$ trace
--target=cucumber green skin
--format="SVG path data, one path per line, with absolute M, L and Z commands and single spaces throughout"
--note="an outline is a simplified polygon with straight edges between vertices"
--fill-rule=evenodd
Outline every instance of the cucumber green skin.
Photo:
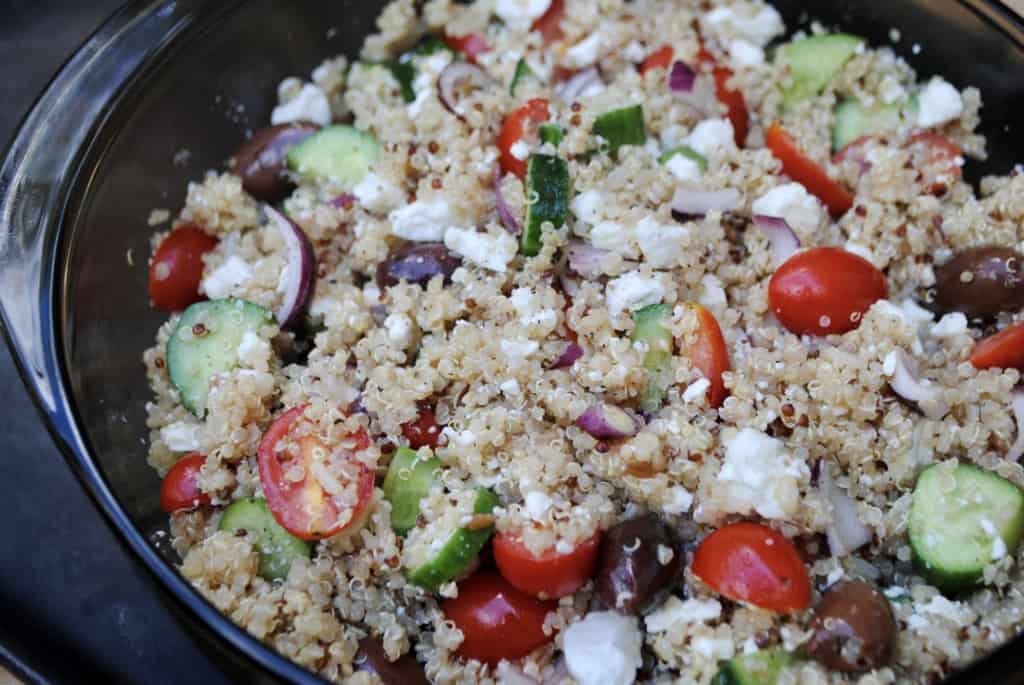
M 784 93 L 784 105 L 788 107 L 802 100 L 820 94 L 864 42 L 862 38 L 846 34 L 824 34 L 812 36 L 791 42 L 780 48 L 779 56 L 783 63 L 788 64 L 791 70 L 792 84 Z
M 837 152 L 854 141 L 866 135 L 877 134 L 895 129 L 899 125 L 901 112 L 904 107 L 904 103 L 895 103 L 867 109 L 858 100 L 845 100 L 837 105 L 834 116 L 833 135 L 833 151 Z
M 402 97 L 404 102 L 410 103 L 415 101 L 416 95 L 412 85 L 416 75 L 416 70 L 410 62 L 405 62 L 398 60 L 390 60 L 380 64 L 389 69 L 392 75 L 399 84 Z
M 239 530 L 244 530 L 253 535 L 260 559 L 259 575 L 268 580 L 282 579 L 286 577 L 295 559 L 312 557 L 312 543 L 294 537 L 279 525 L 267 507 L 266 500 L 254 497 L 236 499 L 224 510 L 218 526 L 218 530 L 234 533 Z
M 647 343 L 648 349 L 644 357 L 643 364 L 648 373 L 647 385 L 641 395 L 639 405 L 642 410 L 652 412 L 661 409 L 670 380 L 668 377 L 674 345 L 673 335 L 664 325 L 671 316 L 671 306 L 664 304 L 654 304 L 641 309 L 633 313 L 635 325 L 631 340 L 635 342 L 640 341 Z
M 643 114 L 643 109 L 640 104 L 610 111 L 597 117 L 592 132 L 607 141 L 609 153 L 614 157 L 620 147 L 627 145 L 643 145 L 646 141 L 646 135 Z
M 561 128 L 556 124 L 541 124 L 538 130 L 541 141 L 545 143 L 550 143 L 556 147 L 561 143 L 564 134 Z
M 268 310 L 247 301 L 231 298 L 196 303 L 188 307 L 183 313 L 167 344 L 167 367 L 170 380 L 178 390 L 182 405 L 201 418 L 205 412 L 210 377 L 231 370 L 238 366 L 237 348 L 246 332 L 258 333 L 261 326 L 274 323 L 274 317 Z M 193 336 L 192 329 L 198 323 L 202 323 L 207 333 L 200 337 Z
M 920 475 L 914 489 L 909 522 L 909 536 L 915 567 L 933 584 L 945 591 L 954 592 L 972 587 L 981 580 L 985 566 L 991 563 L 994 538 L 983 531 L 981 519 L 990 519 L 1006 546 L 1008 556 L 1014 556 L 1024 534 L 1024 492 L 1018 486 L 994 473 L 973 465 L 959 464 L 954 471 L 956 486 L 954 492 L 943 492 L 939 484 L 941 474 L 937 464 L 926 468 Z M 983 502 L 976 501 L 981 495 Z
M 429 493 L 435 479 L 436 474 L 441 468 L 441 462 L 438 458 L 420 459 L 415 451 L 407 447 L 401 447 L 396 451 L 382 485 L 385 497 L 392 504 L 391 521 L 393 529 L 400 535 L 404 535 L 415 526 L 420 512 L 420 500 Z
M 719 671 L 711 681 L 711 685 L 775 685 L 782 671 L 796 660 L 791 653 L 778 649 L 769 649 L 746 654 L 739 655 L 724 663 Z
M 433 559 L 414 569 L 408 570 L 407 577 L 411 582 L 431 592 L 436 592 L 443 584 L 455 579 L 465 571 L 472 563 L 493 533 L 493 526 L 476 530 L 458 529 L 453 532 L 446 543 Z M 487 488 L 479 488 L 477 492 L 473 511 L 477 514 L 489 514 L 498 504 L 498 498 Z
M 520 251 L 527 256 L 534 256 L 538 254 L 542 245 L 542 225 L 548 221 L 556 228 L 563 226 L 567 218 L 568 213 L 570 190 L 568 164 L 560 158 L 548 155 L 532 154 L 528 160 L 526 180 L 526 190 L 528 198 L 537 200 L 528 205 L 525 225 L 521 237 Z
M 509 91 L 510 95 L 514 96 L 518 85 L 524 80 L 536 76 L 524 58 L 521 58 L 517 63 Z
M 661 155 L 658 159 L 659 164 L 664 164 L 677 155 L 683 155 L 696 163 L 702 172 L 706 172 L 709 165 L 708 159 L 688 146 L 680 146 L 667 151 Z
M 323 128 L 291 148 L 286 156 L 289 169 L 306 178 L 331 178 L 342 183 L 354 185 L 362 180 L 379 156 L 380 152 L 379 145 L 372 135 L 348 125 L 332 125 Z

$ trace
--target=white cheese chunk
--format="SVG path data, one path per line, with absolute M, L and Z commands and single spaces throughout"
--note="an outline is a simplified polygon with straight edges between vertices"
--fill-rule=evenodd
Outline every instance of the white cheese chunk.
M 734 38 L 738 36 L 760 47 L 767 45 L 771 40 L 785 32 L 785 27 L 780 14 L 772 6 L 763 6 L 756 9 L 752 4 L 749 8 L 719 7 L 703 15 L 703 23 L 705 30 L 722 39 Z
M 705 157 L 709 157 L 718 150 L 730 150 L 735 149 L 735 138 L 733 126 L 728 119 L 707 119 L 697 124 L 687 139 L 688 146 Z
M 642 275 L 638 272 L 631 272 L 611 280 L 607 285 L 606 292 L 606 300 L 609 311 L 613 317 L 617 317 L 626 312 L 630 312 L 645 306 L 661 302 L 667 294 L 667 289 L 658 277 Z
M 742 68 L 747 68 L 760 66 L 764 64 L 765 60 L 764 49 L 744 39 L 738 39 L 730 42 L 728 46 L 729 55 L 734 66 Z
M 710 380 L 705 378 L 701 378 L 689 385 L 685 390 L 682 396 L 683 401 L 689 403 L 702 401 L 705 396 L 711 384 Z
M 702 175 L 701 167 L 697 162 L 683 154 L 675 154 L 665 164 L 666 167 L 677 179 L 685 181 L 695 181 L 700 179 Z
M 524 508 L 532 520 L 539 521 L 543 521 L 553 502 L 552 498 L 545 493 L 538 491 L 531 491 L 526 494 L 524 498 Z
M 282 103 L 273 109 L 271 115 L 271 124 L 276 125 L 301 121 L 310 121 L 324 127 L 331 123 L 332 117 L 330 103 L 324 91 L 315 84 L 308 83 L 303 85 L 291 99 Z
M 497 272 L 502 272 L 506 271 L 507 266 L 514 258 L 518 250 L 518 243 L 515 238 L 504 231 L 496 235 L 452 227 L 444 235 L 444 245 L 457 254 L 478 266 Z
M 638 255 L 638 251 L 632 239 L 631 232 L 624 225 L 611 221 L 602 221 L 593 227 L 589 235 L 591 244 L 595 247 L 613 252 L 628 258 L 634 258 Z
M 510 154 L 515 158 L 521 161 L 523 161 L 527 159 L 530 153 L 530 147 L 526 142 L 520 139 L 513 144 L 510 148 Z
M 372 172 L 366 175 L 353 189 L 353 193 L 360 205 L 369 211 L 382 214 L 391 211 L 403 203 L 404 196 L 400 188 Z
M 505 24 L 514 29 L 527 29 L 548 10 L 553 0 L 496 0 L 494 7 L 494 12 Z
M 645 260 L 653 269 L 669 269 L 678 265 L 683 256 L 684 241 L 689 232 L 687 227 L 677 224 L 662 224 L 653 217 L 649 216 L 641 220 L 635 228 L 635 236 Z
M 571 47 L 566 51 L 563 63 L 567 66 L 578 69 L 586 68 L 594 64 L 600 57 L 601 51 L 603 44 L 603 37 L 601 31 L 595 31 L 586 38 Z
M 442 199 L 431 201 L 418 201 L 390 212 L 389 219 L 392 225 L 392 234 L 409 241 L 436 242 L 443 240 L 447 230 L 457 222 L 448 203 Z
M 798 233 L 812 233 L 817 227 L 822 217 L 822 207 L 818 199 L 808 193 L 804 186 L 794 181 L 774 188 L 752 203 L 752 214 L 783 218 L 791 228 Z
M 384 321 L 384 327 L 387 332 L 388 340 L 400 349 L 404 349 L 408 347 L 412 340 L 412 321 L 408 316 L 402 313 L 389 314 Z
M 201 427 L 200 424 L 183 421 L 179 421 L 160 428 L 160 438 L 171 451 L 178 452 L 192 452 L 200 449 L 199 431 Z
M 533 354 L 539 349 L 539 345 L 536 341 L 530 340 L 501 340 L 500 346 L 504 354 L 513 361 L 520 361 Z
M 204 278 L 201 283 L 201 290 L 211 299 L 222 299 L 233 295 L 240 287 L 245 285 L 251 279 L 253 272 L 252 268 L 246 261 L 235 255 L 231 255 L 223 263 Z
M 251 331 L 245 331 L 236 351 L 239 360 L 244 366 L 263 371 L 267 370 L 272 351 L 269 342 Z
M 706 659 L 711 660 L 718 661 L 730 659 L 735 654 L 735 649 L 732 640 L 724 638 L 719 638 L 704 636 L 699 636 L 692 639 L 691 644 L 692 649 Z
M 590 612 L 585 618 L 569 626 L 563 634 L 563 649 L 569 673 L 581 685 L 631 685 L 635 680 L 637 670 L 642 664 L 641 649 L 643 637 L 638 627 L 636 618 L 622 615 L 615 612 Z
M 919 94 L 918 99 L 919 107 L 917 124 L 924 129 L 944 124 L 959 118 L 964 111 L 964 104 L 960 92 L 948 82 L 940 77 L 934 77 Z
M 784 450 L 783 442 L 753 429 L 744 428 L 725 442 L 726 454 L 714 488 L 719 496 L 717 500 L 724 511 L 732 513 L 748 514 L 754 511 L 768 519 L 783 519 L 791 517 L 796 513 L 799 505 L 799 485 L 810 477 L 805 463 L 798 460 Z
M 936 323 L 932 326 L 931 331 L 932 336 L 939 338 L 953 337 L 968 333 L 968 323 L 967 318 L 962 312 L 953 312 L 945 315 Z
M 646 628 L 649 633 L 665 632 L 677 625 L 701 623 L 719 618 L 721 614 L 721 604 L 715 599 L 704 600 L 698 599 L 689 599 L 684 601 L 675 596 L 671 596 L 661 607 L 646 616 L 645 621 Z
M 604 203 L 601 193 L 596 190 L 588 190 L 574 197 L 570 204 L 570 209 L 577 219 L 583 223 L 593 225 L 598 223 L 602 216 L 601 212 Z

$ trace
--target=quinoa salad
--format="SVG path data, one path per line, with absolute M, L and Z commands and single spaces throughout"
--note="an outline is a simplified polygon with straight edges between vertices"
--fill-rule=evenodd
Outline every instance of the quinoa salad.
M 1024 179 L 1015 169 L 972 186 L 962 172 L 987 154 L 979 126 L 983 94 L 966 84 L 918 74 L 889 48 L 820 24 L 795 33 L 772 6 L 756 0 L 426 0 L 393 0 L 355 57 L 329 57 L 307 77 L 286 78 L 267 127 L 247 132 L 223 167 L 190 184 L 184 205 L 152 240 L 148 296 L 169 317 L 143 357 L 154 398 L 148 405 L 149 461 L 164 480 L 159 495 L 184 577 L 226 616 L 285 657 L 331 681 L 355 684 L 472 683 L 623 685 L 634 683 L 935 683 L 1018 636 L 1024 609 L 1021 539 L 1024 534 L 1024 392 L 1016 389 L 1024 363 L 1024 278 L 1020 274 Z

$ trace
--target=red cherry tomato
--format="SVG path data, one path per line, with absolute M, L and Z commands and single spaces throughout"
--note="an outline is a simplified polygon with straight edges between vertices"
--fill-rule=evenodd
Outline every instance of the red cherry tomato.
M 154 306 L 162 311 L 181 311 L 190 305 L 203 299 L 198 291 L 203 271 L 203 255 L 212 250 L 218 244 L 218 240 L 191 223 L 176 228 L 162 240 L 149 266 L 149 294 Z
M 410 448 L 418 450 L 422 447 L 436 448 L 441 431 L 433 411 L 428 408 L 422 408 L 415 420 L 402 424 L 402 434 L 408 440 Z
M 460 656 L 493 665 L 504 659 L 517 661 L 554 638 L 544 634 L 543 626 L 546 615 L 557 607 L 556 603 L 539 600 L 519 591 L 498 574 L 487 572 L 479 572 L 460 584 L 458 597 L 443 601 L 442 611 L 462 632 L 465 638 L 458 650 Z
M 674 53 L 674 51 L 671 45 L 663 45 L 648 56 L 643 62 L 640 68 L 640 73 L 645 74 L 649 71 L 656 68 L 667 69 L 671 66 Z
M 711 383 L 707 393 L 709 404 L 716 409 L 721 406 L 728 394 L 722 375 L 723 373 L 731 370 L 731 363 L 723 334 L 715 317 L 703 307 L 694 303 L 690 304 L 697 315 L 699 324 L 695 341 L 688 350 L 688 355 L 692 363 Z
M 768 293 L 770 308 L 786 329 L 798 335 L 817 335 L 842 334 L 858 327 L 862 315 L 877 301 L 888 296 L 885 276 L 868 261 L 859 256 L 836 247 L 818 247 L 796 254 L 779 267 L 770 280 Z
M 922 132 L 909 137 L 907 145 L 913 153 L 919 167 L 923 167 L 921 179 L 929 192 L 940 195 L 946 192 L 950 183 L 959 180 L 962 176 L 962 150 L 956 143 L 941 135 L 929 132 Z
M 297 537 L 306 540 L 320 540 L 365 522 L 374 487 L 375 471 L 356 459 L 356 454 L 371 445 L 365 430 L 354 436 L 355 444 L 351 449 L 335 448 L 331 451 L 317 438 L 309 421 L 304 418 L 305 405 L 289 409 L 273 423 L 264 435 L 258 449 L 258 463 L 260 480 L 270 511 L 281 526 Z M 342 470 L 355 474 L 344 486 L 355 485 L 355 503 L 346 502 L 324 490 L 312 471 L 313 462 L 324 458 L 346 462 Z M 303 467 L 304 472 L 301 480 L 293 481 L 288 478 L 288 472 L 293 463 Z
M 529 141 L 538 135 L 536 130 L 540 124 L 549 120 L 550 116 L 547 99 L 532 99 L 506 117 L 498 139 L 498 145 L 500 153 L 500 162 L 503 173 L 513 173 L 521 179 L 525 177 L 527 164 L 526 160 L 521 160 L 512 154 L 512 148 L 519 141 L 525 139 Z
M 773 154 L 782 164 L 784 173 L 792 179 L 802 184 L 809 192 L 817 197 L 826 205 L 833 217 L 839 218 L 853 206 L 853 195 L 837 182 L 829 177 L 822 167 L 805 156 L 794 141 L 777 121 L 771 125 L 766 135 L 766 144 Z
M 479 55 L 483 53 L 488 52 L 491 48 L 483 37 L 478 34 L 472 33 L 457 37 L 446 34 L 444 36 L 444 42 L 453 50 L 461 53 L 465 55 L 468 61 L 475 64 Z
M 979 370 L 991 368 L 1014 368 L 1024 371 L 1024 322 L 1018 322 L 1010 325 L 1001 331 L 978 342 L 971 354 L 970 359 L 971 364 Z
M 808 607 L 811 600 L 811 586 L 806 568 L 796 548 L 786 537 L 766 526 L 748 522 L 742 522 L 726 526 L 712 533 L 702 541 L 695 551 L 692 568 L 695 575 L 722 595 L 766 609 L 779 612 L 799 611 Z
M 210 496 L 200 490 L 197 483 L 197 477 L 206 459 L 205 455 L 194 452 L 183 457 L 174 464 L 164 477 L 161 488 L 160 499 L 161 509 L 167 513 L 192 510 L 202 505 L 210 505 Z
M 601 535 L 599 530 L 590 538 L 578 544 L 567 553 L 559 553 L 552 547 L 536 557 L 523 543 L 518 533 L 499 532 L 493 539 L 493 550 L 496 563 L 501 575 L 515 588 L 528 594 L 553 599 L 573 594 L 592 577 L 600 545 Z
M 561 27 L 561 23 L 565 15 L 565 0 L 553 0 L 545 14 L 535 21 L 530 30 L 541 33 L 545 44 L 549 44 L 558 41 L 564 36 Z
M 701 44 L 698 59 L 699 63 L 712 65 L 712 73 L 715 83 L 716 98 L 727 108 L 727 115 L 733 127 L 735 143 L 739 147 L 744 148 L 749 131 L 749 112 L 742 92 L 727 85 L 733 76 L 733 72 L 728 68 L 718 66 L 713 55 Z

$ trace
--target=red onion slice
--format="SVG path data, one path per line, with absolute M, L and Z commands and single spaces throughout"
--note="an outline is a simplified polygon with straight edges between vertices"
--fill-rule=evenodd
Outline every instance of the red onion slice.
M 638 430 L 637 422 L 629 413 L 613 405 L 602 403 L 593 406 L 588 409 L 576 420 L 576 424 L 594 438 L 601 439 L 614 439 L 630 437 L 636 434 Z
M 276 313 L 277 320 L 282 329 L 289 329 L 300 323 L 307 303 L 314 289 L 316 268 L 316 258 L 312 245 L 302 229 L 275 209 L 266 205 L 265 210 L 266 215 L 279 230 L 285 243 L 287 251 L 287 264 L 281 278 L 285 288 L 282 304 Z
M 697 75 L 695 71 L 688 65 L 681 61 L 676 61 L 672 66 L 669 76 L 669 87 L 672 92 L 681 93 L 692 93 Z
M 672 202 L 672 212 L 685 217 L 702 217 L 712 211 L 726 212 L 735 210 L 741 205 L 742 197 L 738 190 L 731 188 L 715 191 L 708 191 L 680 188 L 676 193 Z
M 914 403 L 928 419 L 939 420 L 948 412 L 948 406 L 944 403 L 941 389 L 931 381 L 919 379 L 913 368 L 911 361 L 903 350 L 897 349 L 889 353 L 884 362 L 884 373 L 890 377 L 889 384 L 893 391 L 903 399 Z
M 333 199 L 330 204 L 335 207 L 338 208 L 348 209 L 353 205 L 356 199 L 354 195 L 347 193 L 340 195 Z
M 603 90 L 605 85 L 600 73 L 595 66 L 578 72 L 562 83 L 556 86 L 555 90 L 560 99 L 570 103 L 580 97 L 585 97 L 597 94 Z
M 549 369 L 558 369 L 567 368 L 573 366 L 576 361 L 583 356 L 584 352 L 583 348 L 578 344 L 574 342 L 569 342 L 560 356 L 550 365 Z
M 1018 388 L 1013 391 L 1011 403 L 1017 427 L 1017 437 L 1014 443 L 1010 448 L 1006 455 L 1007 461 L 1018 461 L 1024 453 L 1024 389 Z
M 818 486 L 822 496 L 830 509 L 831 521 L 826 530 L 830 552 L 835 556 L 846 555 L 869 543 L 873 536 L 873 531 L 860 520 L 854 499 L 833 481 L 828 460 L 823 460 L 819 465 L 819 475 Z
M 604 260 L 610 252 L 581 242 L 575 241 L 568 244 L 567 251 L 569 268 L 577 274 L 587 279 L 596 279 L 602 274 L 602 267 Z
M 788 224 L 784 218 L 761 215 L 755 215 L 752 222 L 764 232 L 771 245 L 773 260 L 776 267 L 788 260 L 801 246 L 799 239 Z
M 513 235 L 519 235 L 522 229 L 519 222 L 505 200 L 501 189 L 502 177 L 500 166 L 496 165 L 493 174 L 493 188 L 495 195 L 496 211 L 501 222 L 507 231 Z
M 464 111 L 459 102 L 468 90 L 482 88 L 488 83 L 489 79 L 483 69 L 476 65 L 466 61 L 455 61 L 446 66 L 439 75 L 437 84 L 440 101 L 446 109 L 461 120 L 465 121 Z

